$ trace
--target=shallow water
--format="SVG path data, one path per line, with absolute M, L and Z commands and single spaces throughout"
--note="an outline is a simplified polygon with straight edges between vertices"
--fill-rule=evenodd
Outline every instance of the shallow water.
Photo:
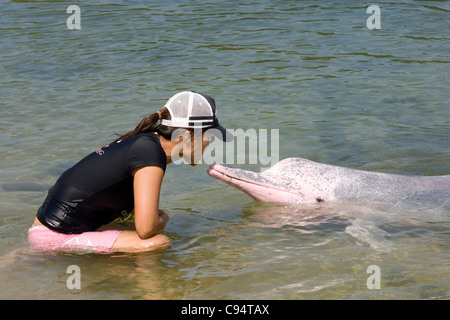
M 381 30 L 368 30 L 366 7 L 351 1 L 260 1 L 247 2 L 153 1 L 86 1 L 81 4 L 81 30 L 67 30 L 66 1 L 0 1 L 0 109 L 0 204 L 0 298 L 7 299 L 334 299 L 448 299 L 450 290 L 450 204 L 447 196 L 442 201 L 413 208 L 365 203 L 329 203 L 307 208 L 260 204 L 237 190 L 207 176 L 205 163 L 193 168 L 185 165 L 169 165 L 164 181 L 161 206 L 172 218 L 163 232 L 172 239 L 172 246 L 162 252 L 102 255 L 74 253 L 38 254 L 27 249 L 26 233 L 48 189 L 65 169 L 87 154 L 116 138 L 114 134 L 132 129 L 142 117 L 162 107 L 166 99 L 177 91 L 192 89 L 212 95 L 218 104 L 220 121 L 229 128 L 280 129 L 279 158 L 301 157 L 328 164 L 392 173 L 426 175 L 450 174 L 449 71 L 449 1 L 377 1 L 381 9 Z M 81 290 L 68 290 L 66 268 L 76 264 L 81 270 Z M 367 268 L 372 265 L 380 267 L 381 289 L 369 289 Z M 245 164 L 237 166 L 256 171 L 266 164 Z

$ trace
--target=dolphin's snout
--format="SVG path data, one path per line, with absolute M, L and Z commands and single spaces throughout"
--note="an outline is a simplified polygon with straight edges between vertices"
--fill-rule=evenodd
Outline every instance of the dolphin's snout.
M 225 175 L 220 172 L 223 172 L 223 168 L 227 168 L 225 166 L 217 164 L 212 164 L 207 170 L 208 175 L 209 175 L 214 178 L 219 180 L 222 181 L 226 182 Z
M 253 198 L 258 201 L 286 203 L 295 202 L 303 202 L 304 200 L 302 196 L 296 193 L 281 188 L 268 182 L 264 177 L 257 173 L 241 169 L 229 167 L 218 164 L 213 164 L 208 168 L 207 173 L 212 177 L 228 184 L 244 192 Z

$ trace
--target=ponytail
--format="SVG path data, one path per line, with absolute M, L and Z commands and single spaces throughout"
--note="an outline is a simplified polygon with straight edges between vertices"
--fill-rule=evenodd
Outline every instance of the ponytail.
M 165 139 L 170 140 L 173 132 L 176 128 L 172 127 L 168 127 L 160 124 L 162 119 L 170 119 L 171 117 L 169 112 L 167 108 L 164 108 L 154 113 L 149 115 L 140 121 L 140 123 L 132 130 L 124 134 L 120 135 L 115 141 L 123 140 L 129 137 L 145 133 L 156 133 L 164 137 Z

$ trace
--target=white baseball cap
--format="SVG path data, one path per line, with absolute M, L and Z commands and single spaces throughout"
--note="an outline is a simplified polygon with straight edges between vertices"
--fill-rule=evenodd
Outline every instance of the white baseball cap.
M 207 128 L 218 129 L 216 130 L 210 130 L 214 135 L 225 142 L 232 141 L 234 137 L 232 133 L 231 133 L 219 124 L 217 116 L 215 101 L 212 97 L 192 91 L 184 91 L 176 94 L 168 100 L 164 107 L 167 108 L 171 115 L 171 119 L 162 119 L 161 124 L 169 127 L 190 128 Z

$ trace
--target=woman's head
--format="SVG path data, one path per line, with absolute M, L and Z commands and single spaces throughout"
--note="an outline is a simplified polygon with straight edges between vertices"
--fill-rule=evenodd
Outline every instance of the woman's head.
M 206 147 L 205 142 L 209 140 L 209 135 L 205 138 L 204 133 L 210 129 L 215 129 L 208 131 L 218 138 L 224 141 L 232 141 L 233 135 L 218 123 L 216 112 L 215 100 L 212 97 L 191 91 L 184 91 L 175 95 L 170 98 L 162 109 L 142 119 L 138 125 L 132 130 L 120 136 L 116 141 L 121 140 L 136 135 L 146 133 L 155 133 L 169 141 L 184 141 L 187 146 L 187 134 L 189 134 L 189 144 L 191 148 L 189 152 L 193 152 L 201 147 L 201 154 Z M 183 151 L 186 155 L 186 146 Z M 199 133 L 201 133 L 201 137 L 199 140 Z M 196 141 L 198 146 L 195 146 Z
M 161 124 L 166 126 L 179 128 L 192 129 L 210 129 L 214 128 L 214 135 L 224 141 L 229 141 L 233 139 L 233 135 L 220 125 L 217 118 L 215 100 L 210 96 L 191 91 L 185 91 L 176 94 L 169 99 L 165 105 L 164 108 L 168 110 L 170 114 L 170 119 L 162 118 Z

